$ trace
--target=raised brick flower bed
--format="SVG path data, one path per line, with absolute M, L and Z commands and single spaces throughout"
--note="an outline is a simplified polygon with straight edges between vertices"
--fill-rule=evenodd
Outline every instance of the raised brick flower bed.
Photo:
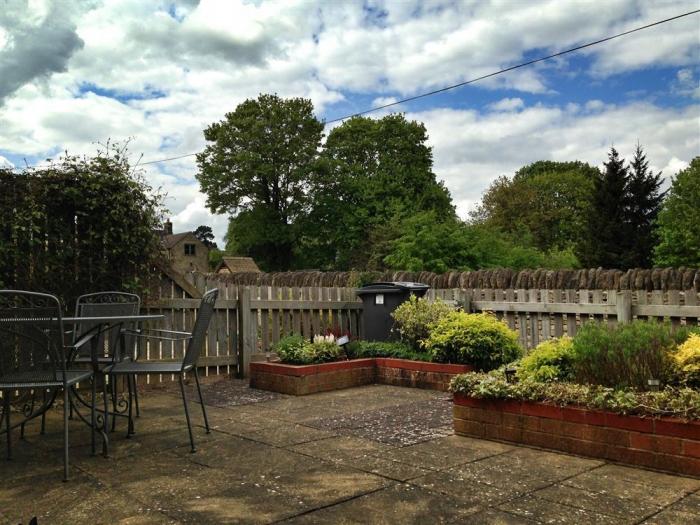
M 696 476 L 700 476 L 700 421 L 686 421 L 674 418 L 641 417 L 574 407 L 562 407 L 541 403 L 523 401 L 478 399 L 455 393 L 454 400 L 454 430 L 458 435 L 512 442 L 629 464 Z
M 472 371 L 472 367 L 464 365 L 433 363 L 390 358 L 370 358 L 311 365 L 292 365 L 275 362 L 255 362 L 250 364 L 250 387 L 294 395 L 304 395 L 313 393 L 347 388 L 375 383 L 447 391 L 451 378 L 458 374 Z

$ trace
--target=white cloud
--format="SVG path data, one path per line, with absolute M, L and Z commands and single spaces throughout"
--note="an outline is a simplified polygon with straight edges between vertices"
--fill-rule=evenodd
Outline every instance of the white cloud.
M 0 168 L 13 168 L 16 166 L 6 158 L 0 155 Z
M 511 175 L 520 167 L 539 160 L 553 160 L 557 161 L 580 160 L 600 167 L 613 143 L 623 157 L 630 159 L 638 140 L 644 147 L 653 170 L 662 170 L 666 177 L 673 175 L 700 152 L 700 137 L 697 118 L 700 106 L 696 105 L 683 108 L 660 108 L 648 103 L 633 103 L 621 106 L 607 106 L 596 114 L 556 107 L 532 106 L 517 111 L 485 113 L 465 110 L 440 109 L 408 114 L 410 118 L 423 121 L 426 125 L 434 152 L 436 175 L 445 181 L 454 198 L 461 216 L 465 218 L 472 205 L 479 201 L 482 193 L 498 175 Z
M 505 98 L 489 105 L 489 109 L 496 111 L 511 111 L 519 109 L 524 107 L 524 101 L 520 98 Z
M 260 3 L 233 0 L 173 1 L 175 17 L 168 12 L 166 3 L 129 0 L 74 2 L 43 0 L 12 0 L 0 10 L 0 106 L 0 150 L 13 154 L 43 157 L 65 149 L 77 154 L 94 152 L 96 141 L 133 139 L 129 149 L 149 160 L 186 154 L 203 148 L 202 130 L 245 99 L 266 92 L 311 98 L 320 117 L 329 105 L 360 94 L 375 105 L 486 74 L 540 54 L 550 53 L 696 8 L 697 0 L 647 2 L 642 0 L 504 2 L 425 2 L 418 0 L 373 3 L 371 13 L 364 2 L 310 2 L 306 0 L 277 0 Z M 613 107 L 602 100 L 551 103 L 556 89 L 547 73 L 554 72 L 588 80 L 661 65 L 681 68 L 669 90 L 698 98 L 696 63 L 698 63 L 697 15 L 584 50 L 590 61 L 589 69 L 568 71 L 569 57 L 514 71 L 476 84 L 480 89 L 520 91 L 521 97 L 508 93 L 485 112 L 442 109 L 415 114 L 425 120 L 435 151 L 436 173 L 445 178 L 461 210 L 474 203 L 492 178 L 539 158 L 582 158 L 599 164 L 611 142 L 632 147 L 637 139 L 649 147 L 649 157 L 663 170 L 672 170 L 697 150 L 697 127 L 688 124 L 697 108 L 662 109 L 650 104 Z M 221 242 L 226 219 L 208 216 L 195 182 L 196 165 L 192 158 L 146 167 L 148 181 L 167 190 L 175 224 L 189 229 L 209 221 Z M 543 95 L 546 105 L 525 105 L 526 94 Z M 41 38 L 40 26 L 61 39 Z M 443 98 L 428 99 L 443 105 Z
M 672 84 L 672 91 L 681 95 L 688 96 L 693 98 L 700 99 L 700 79 L 696 78 L 693 69 L 688 68 L 678 70 L 675 81 Z

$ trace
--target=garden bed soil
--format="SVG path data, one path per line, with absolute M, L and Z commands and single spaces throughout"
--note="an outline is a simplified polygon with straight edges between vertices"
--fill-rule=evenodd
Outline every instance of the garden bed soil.
M 625 415 L 571 406 L 563 407 L 548 404 L 525 401 L 477 399 L 461 394 L 454 394 L 453 422 L 455 433 L 460 435 L 522 444 L 633 465 L 700 477 L 700 421 L 686 421 L 675 418 Z
M 444 391 L 448 391 L 450 380 L 456 375 L 474 370 L 468 365 L 445 364 L 389 358 L 368 358 L 312 365 L 292 365 L 275 362 L 256 362 L 250 364 L 250 387 L 293 395 L 303 395 L 376 383 L 398 386 L 421 388 Z

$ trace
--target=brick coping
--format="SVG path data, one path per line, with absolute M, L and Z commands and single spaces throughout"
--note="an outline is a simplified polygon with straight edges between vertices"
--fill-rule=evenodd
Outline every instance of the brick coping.
M 416 371 L 456 374 L 469 372 L 475 369 L 469 365 L 425 362 L 393 358 L 363 358 L 357 359 L 310 365 L 294 365 L 277 362 L 254 362 L 250 364 L 251 370 L 289 376 L 301 377 L 335 371 L 362 368 L 373 368 L 382 367 Z
M 614 428 L 658 435 L 675 437 L 696 440 L 700 440 L 700 420 L 687 420 L 671 417 L 628 415 L 577 406 L 561 406 L 540 402 L 475 398 L 462 394 L 456 393 L 453 398 L 456 405 L 499 411 L 518 415 L 531 416 L 582 424 Z

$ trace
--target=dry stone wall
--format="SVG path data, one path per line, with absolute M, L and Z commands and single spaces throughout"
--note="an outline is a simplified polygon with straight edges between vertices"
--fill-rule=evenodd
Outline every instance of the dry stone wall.
M 258 273 L 239 273 L 211 276 L 233 284 L 266 286 L 321 287 L 355 287 L 371 281 L 410 281 L 424 283 L 436 289 L 471 288 L 518 289 L 551 289 L 656 290 L 695 290 L 700 292 L 700 269 L 676 268 L 635 269 L 624 271 L 612 269 L 556 270 L 539 269 L 516 271 L 508 269 L 492 269 L 438 274 L 430 272 L 331 272 L 309 271 Z

